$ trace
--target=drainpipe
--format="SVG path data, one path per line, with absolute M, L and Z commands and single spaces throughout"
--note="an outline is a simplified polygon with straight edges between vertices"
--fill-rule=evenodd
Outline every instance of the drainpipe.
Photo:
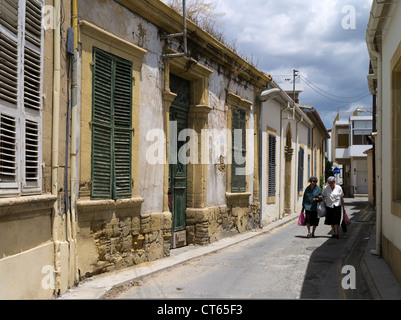
M 263 105 L 262 101 L 259 101 L 259 129 L 258 148 L 258 152 L 259 156 L 258 163 L 258 170 L 259 188 L 260 218 L 259 217 L 260 221 L 259 224 L 260 228 L 263 228 L 263 220 L 262 222 L 263 214 L 263 195 L 262 188 L 263 190 L 262 170 L 263 166 L 262 165 L 262 161 L 263 157 L 262 156 L 263 148 L 262 144 L 263 132 L 263 117 L 262 119 L 263 114 L 262 109 Z
M 52 176 L 51 174 L 52 184 L 51 189 L 52 195 L 58 195 L 58 172 L 59 164 L 58 166 L 59 143 L 59 134 L 60 90 L 60 78 L 61 80 L 60 72 L 61 68 L 60 61 L 61 56 L 60 51 L 61 38 L 60 13 L 60 0 L 54 0 L 55 14 L 55 20 L 56 26 L 53 32 L 53 78 L 53 99 L 52 122 L 52 147 L 51 151 L 52 157 Z M 53 240 L 55 244 L 55 275 L 56 279 L 55 284 L 55 291 L 60 289 L 60 272 L 59 263 L 60 265 L 59 256 L 59 241 L 58 237 L 59 233 L 59 223 L 60 219 L 59 214 L 61 214 L 58 209 L 58 201 L 56 201 L 53 207 Z
M 368 45 L 369 51 L 372 55 L 376 57 L 377 61 L 377 70 L 378 74 L 377 79 L 378 91 L 377 98 L 377 124 L 378 124 L 376 140 L 376 163 L 376 195 L 376 212 L 377 216 L 376 223 L 376 249 L 370 250 L 371 254 L 376 255 L 381 255 L 382 222 L 382 55 L 374 49 L 371 43 L 369 41 Z
M 76 238 L 77 234 L 76 221 L 76 196 L 77 188 L 76 190 L 77 170 L 76 168 L 77 164 L 77 131 L 78 127 L 77 94 L 77 70 L 78 48 L 78 19 L 77 0 L 72 0 L 72 25 L 74 32 L 74 53 L 72 65 L 72 75 L 71 102 L 72 106 L 71 111 L 71 176 L 70 180 L 71 200 L 70 206 L 71 210 L 71 229 L 72 239 L 75 245 L 74 254 L 74 266 L 73 270 L 74 274 L 74 282 L 78 282 L 79 277 L 78 272 L 78 266 L 76 250 Z
M 54 0 L 55 10 L 55 15 L 56 27 L 54 30 L 54 37 L 53 44 L 54 50 L 53 57 L 54 61 L 53 74 L 53 121 L 53 128 L 52 136 L 53 134 L 52 147 L 52 194 L 57 196 L 58 182 L 58 173 L 59 135 L 59 119 L 60 97 L 60 72 L 61 68 L 60 61 L 60 30 L 61 32 L 60 23 L 60 0 Z

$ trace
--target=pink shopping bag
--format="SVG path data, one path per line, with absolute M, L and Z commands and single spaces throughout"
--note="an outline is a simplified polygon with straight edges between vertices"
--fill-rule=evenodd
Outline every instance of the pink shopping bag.
M 305 226 L 305 217 L 303 213 L 301 211 L 298 221 L 298 225 L 301 226 Z

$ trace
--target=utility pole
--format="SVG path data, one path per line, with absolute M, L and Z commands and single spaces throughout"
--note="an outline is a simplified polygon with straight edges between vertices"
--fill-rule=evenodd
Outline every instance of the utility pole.
M 297 75 L 298 77 L 298 72 L 300 71 L 294 69 L 293 72 L 293 107 L 295 107 L 295 81 Z

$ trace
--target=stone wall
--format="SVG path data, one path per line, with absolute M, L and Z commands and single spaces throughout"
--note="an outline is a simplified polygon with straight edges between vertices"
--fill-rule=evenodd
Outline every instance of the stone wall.
M 207 245 L 223 238 L 257 228 L 259 225 L 259 212 L 256 206 L 250 206 L 248 202 L 249 194 L 244 195 L 246 196 L 228 200 L 228 205 L 211 207 L 203 209 L 187 209 L 187 225 L 186 229 L 187 233 L 187 239 L 189 244 L 203 245 Z
M 170 255 L 171 227 L 171 213 L 140 214 L 140 204 L 144 201 L 140 197 L 126 200 L 82 201 L 78 203 L 79 228 L 78 239 L 78 262 L 81 279 L 98 274 L 132 266 L 138 264 L 163 258 Z

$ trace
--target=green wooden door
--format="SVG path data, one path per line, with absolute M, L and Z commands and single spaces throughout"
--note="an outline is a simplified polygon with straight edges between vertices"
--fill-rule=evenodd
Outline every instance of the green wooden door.
M 176 133 L 172 130 L 170 130 L 170 146 L 172 146 L 176 142 L 176 148 L 170 148 L 170 158 L 177 160 L 172 162 L 169 167 L 169 181 L 170 205 L 170 210 L 173 216 L 173 224 L 172 228 L 173 232 L 185 230 L 186 211 L 187 203 L 187 165 L 180 162 L 179 159 L 178 153 L 180 149 L 187 141 L 179 141 L 173 142 L 172 139 L 177 139 L 179 133 L 183 130 L 188 128 L 188 117 L 190 102 L 190 85 L 188 81 L 173 75 L 170 75 L 170 90 L 178 95 L 170 107 L 170 126 L 172 129 L 172 125 L 176 126 Z M 174 151 L 174 155 L 171 154 Z

